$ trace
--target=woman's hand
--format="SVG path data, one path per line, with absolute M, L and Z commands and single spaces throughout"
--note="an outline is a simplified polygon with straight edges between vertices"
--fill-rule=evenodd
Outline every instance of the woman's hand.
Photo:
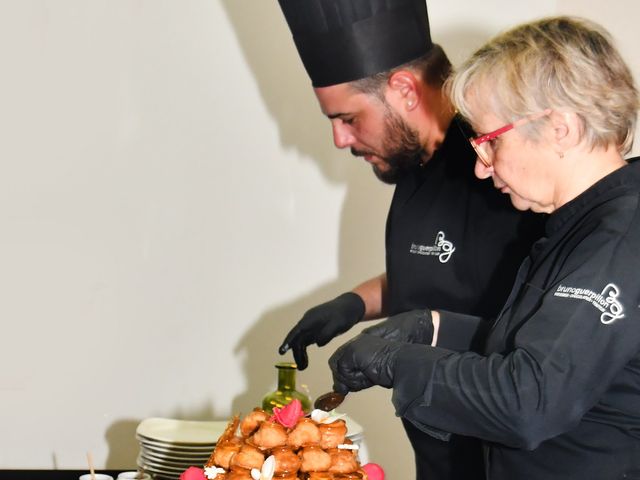
M 387 388 L 393 387 L 395 359 L 398 352 L 406 343 L 386 339 L 366 333 L 362 333 L 340 347 L 329 359 L 329 364 L 333 374 L 334 384 L 334 391 L 344 394 L 350 391 L 359 391 L 377 385 Z
M 405 312 L 395 315 L 373 326 L 364 329 L 362 332 L 375 336 L 389 340 L 410 343 L 414 343 L 431 345 L 434 332 L 434 326 L 431 311 L 423 309 Z

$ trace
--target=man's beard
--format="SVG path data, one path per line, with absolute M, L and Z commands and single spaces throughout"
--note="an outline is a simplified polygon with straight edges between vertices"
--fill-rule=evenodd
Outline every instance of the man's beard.
M 380 180 L 388 184 L 395 184 L 409 171 L 417 166 L 421 163 L 421 155 L 423 152 L 423 148 L 420 143 L 418 132 L 410 127 L 400 116 L 388 107 L 385 112 L 384 134 L 380 156 L 389 168 L 383 171 L 377 166 L 373 164 L 373 171 Z M 364 152 L 351 148 L 351 153 L 356 156 L 361 156 L 373 153 L 370 152 Z

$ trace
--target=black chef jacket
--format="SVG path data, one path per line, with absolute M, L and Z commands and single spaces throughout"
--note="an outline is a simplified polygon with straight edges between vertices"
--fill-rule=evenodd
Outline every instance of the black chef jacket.
M 418 308 L 443 309 L 493 318 L 504 303 L 512 285 L 519 265 L 534 243 L 542 234 L 543 216 L 520 212 L 513 208 L 508 197 L 495 189 L 491 180 L 481 181 L 474 176 L 475 154 L 467 139 L 471 134 L 459 118 L 455 118 L 441 146 L 424 166 L 417 167 L 397 184 L 387 220 L 386 243 L 386 265 L 388 292 L 386 309 L 391 314 Z M 428 436 L 403 419 L 404 425 L 416 455 L 416 470 L 418 480 L 474 480 L 484 478 L 480 441 L 456 435 L 447 442 Z
M 409 346 L 399 354 L 394 385 L 393 400 L 398 412 L 423 428 L 471 435 L 486 440 L 487 477 L 491 480 L 587 480 L 640 479 L 640 162 L 634 162 L 609 175 L 549 216 L 544 238 L 539 241 L 521 267 L 507 303 L 488 334 L 483 355 L 467 351 L 462 339 L 472 339 L 477 325 L 487 325 L 476 318 L 443 312 L 437 347 Z

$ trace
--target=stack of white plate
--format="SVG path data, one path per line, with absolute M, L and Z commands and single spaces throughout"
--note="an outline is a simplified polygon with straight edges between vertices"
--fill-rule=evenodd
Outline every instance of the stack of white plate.
M 137 460 L 137 465 L 156 478 L 172 480 L 178 479 L 181 473 L 191 466 L 202 467 L 206 463 L 215 447 L 216 442 L 227 425 L 227 421 L 190 421 L 162 418 L 150 418 L 142 421 L 138 426 L 136 432 L 136 437 L 140 444 L 140 450 Z

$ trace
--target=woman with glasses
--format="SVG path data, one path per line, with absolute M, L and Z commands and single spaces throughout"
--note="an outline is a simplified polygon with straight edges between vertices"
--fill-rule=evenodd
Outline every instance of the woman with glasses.
M 478 133 L 470 140 L 477 153 L 476 176 L 491 179 L 495 187 L 508 195 L 516 209 L 549 213 L 545 237 L 536 243 L 520 269 L 513 289 L 499 316 L 486 329 L 478 318 L 447 312 L 412 311 L 395 316 L 367 330 L 337 350 L 330 360 L 337 392 L 357 391 L 377 384 L 392 389 L 397 414 L 427 432 L 442 438 L 453 432 L 484 439 L 487 479 L 583 480 L 640 479 L 640 163 L 623 159 L 630 150 L 640 101 L 629 70 L 601 27 L 585 20 L 560 16 L 522 25 L 491 40 L 467 61 L 449 84 L 453 102 Z

